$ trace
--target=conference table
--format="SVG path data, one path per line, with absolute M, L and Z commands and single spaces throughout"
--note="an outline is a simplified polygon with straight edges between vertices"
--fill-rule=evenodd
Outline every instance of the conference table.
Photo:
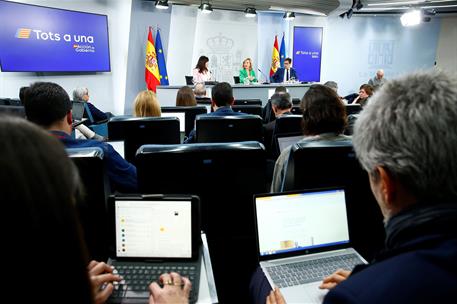
M 250 85 L 238 84 L 232 85 L 235 100 L 238 99 L 260 99 L 264 106 L 268 101 L 268 100 L 274 92 L 276 87 L 281 86 L 286 87 L 292 98 L 297 98 L 301 99 L 305 93 L 312 84 L 290 83 L 272 83 L 270 84 L 248 84 Z M 178 90 L 184 86 L 157 86 L 157 96 L 161 106 L 175 106 L 176 98 Z M 207 85 L 207 96 L 210 97 L 212 85 Z

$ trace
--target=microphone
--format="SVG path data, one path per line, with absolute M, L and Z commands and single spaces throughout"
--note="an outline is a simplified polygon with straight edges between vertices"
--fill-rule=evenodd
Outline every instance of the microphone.
M 264 76 L 266 81 L 262 84 L 269 84 L 269 77 L 265 76 L 267 75 L 263 73 L 260 69 L 259 67 L 258 70 L 263 76 Z

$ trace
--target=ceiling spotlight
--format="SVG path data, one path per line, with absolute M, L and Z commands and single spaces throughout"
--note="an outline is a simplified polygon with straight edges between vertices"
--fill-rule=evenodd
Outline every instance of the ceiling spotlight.
M 352 8 L 348 10 L 346 14 L 348 20 L 349 19 L 352 17 L 353 13 L 353 9 Z
M 414 26 L 420 24 L 422 17 L 421 11 L 419 10 L 412 10 L 403 14 L 400 19 L 403 26 Z
M 358 11 L 359 10 L 363 8 L 363 5 L 361 0 L 358 0 L 355 7 Z
M 212 13 L 213 9 L 210 3 L 208 2 L 204 3 L 201 3 L 201 6 L 200 4 L 199 8 L 202 12 L 203 13 L 207 14 Z
M 293 20 L 295 17 L 295 13 L 293 12 L 285 12 L 284 16 L 282 17 L 286 20 Z
M 244 12 L 246 17 L 251 18 L 256 17 L 256 9 L 254 8 L 249 7 L 247 8 L 246 8 Z
M 168 1 L 169 0 L 159 0 L 155 1 L 155 7 L 158 9 L 164 10 L 169 8 Z

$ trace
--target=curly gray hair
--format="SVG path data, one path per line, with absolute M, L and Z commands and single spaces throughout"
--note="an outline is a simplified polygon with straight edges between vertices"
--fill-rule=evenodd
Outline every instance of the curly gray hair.
M 360 162 L 365 169 L 372 174 L 377 166 L 383 167 L 399 179 L 402 183 L 419 201 L 442 202 L 457 202 L 457 78 L 441 71 L 427 71 L 414 73 L 391 81 L 382 87 L 372 98 L 367 106 L 362 112 L 355 125 L 353 143 Z
M 76 101 L 84 101 L 83 96 L 88 95 L 88 89 L 84 87 L 80 87 L 73 90 L 73 100 Z

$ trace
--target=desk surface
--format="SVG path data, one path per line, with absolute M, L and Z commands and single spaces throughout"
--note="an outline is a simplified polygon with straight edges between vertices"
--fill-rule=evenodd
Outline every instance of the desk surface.
M 309 87 L 313 84 L 312 83 L 308 83 L 304 84 L 300 83 L 271 83 L 267 84 L 251 84 L 247 85 L 241 84 L 231 84 L 232 88 L 236 89 L 259 88 L 275 88 L 280 86 L 289 87 Z M 179 89 L 186 85 L 172 85 L 170 86 L 157 86 L 158 89 Z M 214 86 L 212 85 L 206 85 L 206 87 L 210 88 Z

